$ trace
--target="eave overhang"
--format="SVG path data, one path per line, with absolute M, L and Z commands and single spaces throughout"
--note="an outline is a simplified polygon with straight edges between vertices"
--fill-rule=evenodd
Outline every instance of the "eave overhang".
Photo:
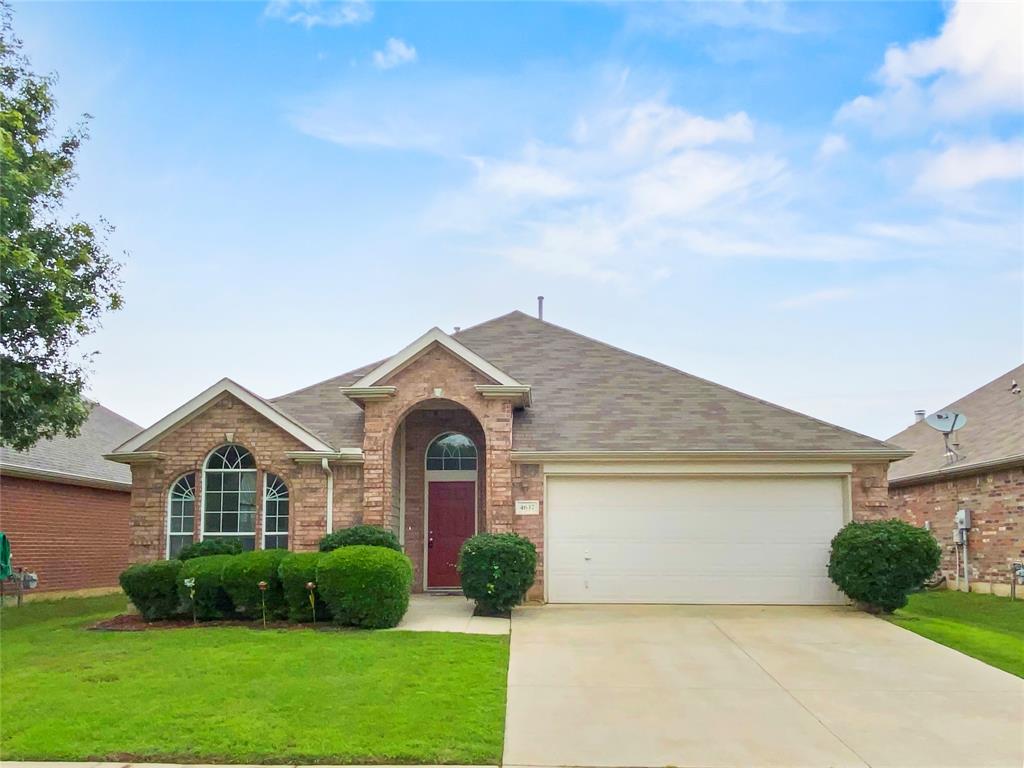
M 532 403 L 531 387 L 528 385 L 497 385 L 477 384 L 474 389 L 483 397 L 490 399 L 508 399 L 513 401 L 517 405 L 524 407 L 529 407 Z
M 515 451 L 511 451 L 511 460 L 516 463 L 571 462 L 663 462 L 695 461 L 787 461 L 802 460 L 819 461 L 823 460 L 856 462 L 873 461 L 894 461 L 912 456 L 911 451 L 878 449 L 874 450 L 842 451 Z
M 331 463 L 352 464 L 363 464 L 363 453 L 361 448 L 352 448 L 338 451 L 289 451 L 285 453 L 286 457 L 298 463 L 312 463 L 321 464 L 324 459 Z
M 166 456 L 165 452 L 155 451 L 120 451 L 103 455 L 103 459 L 119 463 L 127 464 L 144 463 L 164 460 Z
M 123 482 L 85 475 L 81 475 L 39 468 L 33 468 L 7 464 L 2 464 L 0 468 L 0 476 L 8 476 L 62 484 L 120 491 L 131 491 L 132 486 L 131 482 Z
M 890 478 L 889 487 L 901 487 L 922 484 L 960 477 L 1012 468 L 1024 465 L 1024 453 L 987 461 L 961 465 L 952 465 L 935 470 L 896 478 Z

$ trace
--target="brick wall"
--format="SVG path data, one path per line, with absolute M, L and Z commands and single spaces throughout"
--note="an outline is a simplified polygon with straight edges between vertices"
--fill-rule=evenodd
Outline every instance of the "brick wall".
M 130 502 L 130 492 L 94 488 L 0 475 L 0 527 L 10 538 L 14 564 L 36 572 L 40 580 L 38 591 L 63 591 L 117 586 L 119 573 L 128 565 L 128 521 Z
M 484 436 L 485 469 L 483 475 L 486 503 L 484 511 L 485 528 L 492 531 L 513 530 L 511 489 L 512 407 L 510 400 L 483 398 L 475 389 L 476 384 L 489 383 L 486 378 L 441 347 L 435 345 L 416 360 L 381 383 L 398 388 L 394 397 L 364 403 L 363 482 L 364 501 L 363 512 L 366 523 L 386 525 L 391 504 L 392 482 L 391 449 L 400 425 L 413 410 L 438 399 L 458 404 L 470 412 L 482 428 Z
M 539 501 L 540 515 L 514 515 L 514 532 L 531 540 L 537 548 L 538 561 L 537 566 L 537 575 L 534 585 L 528 593 L 527 598 L 533 600 L 544 600 L 544 570 L 543 566 L 544 550 L 544 484 L 542 466 L 535 464 L 516 464 L 513 468 L 513 479 L 512 484 L 514 501 L 522 500 Z
M 955 553 L 952 541 L 954 517 L 957 510 L 963 508 L 971 511 L 972 525 L 968 538 L 969 577 L 972 581 L 1008 585 L 1010 581 L 1010 564 L 1024 560 L 1024 468 L 1013 468 L 1000 471 L 912 485 L 889 488 L 889 505 L 894 515 L 912 524 L 922 526 L 928 522 L 943 551 L 942 571 L 951 579 L 955 566 Z
M 199 500 L 202 496 L 202 467 L 208 453 L 229 441 L 243 446 L 253 454 L 257 467 L 258 511 L 256 529 L 257 541 L 262 534 L 262 494 L 264 473 L 269 471 L 281 477 L 289 487 L 290 498 L 289 547 L 296 550 L 313 550 L 326 531 L 326 477 L 319 464 L 298 464 L 287 457 L 285 452 L 308 450 L 302 443 L 229 394 L 224 394 L 202 412 L 166 435 L 144 446 L 144 450 L 161 452 L 165 459 L 132 464 L 133 488 L 130 522 L 130 560 L 135 561 L 159 559 L 165 556 L 165 520 L 168 492 L 172 482 L 188 471 L 196 471 L 196 540 L 201 528 Z M 339 494 L 350 492 L 360 484 L 350 473 L 336 487 L 336 505 L 342 508 L 342 515 L 336 515 L 336 523 L 352 513 L 345 503 L 337 504 Z
M 886 519 L 895 516 L 889 508 L 888 479 L 888 462 L 880 463 L 854 464 L 850 485 L 851 504 L 853 519 L 859 521 Z

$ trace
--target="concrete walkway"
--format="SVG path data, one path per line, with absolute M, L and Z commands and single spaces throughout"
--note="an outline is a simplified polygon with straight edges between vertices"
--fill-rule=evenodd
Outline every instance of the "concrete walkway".
M 546 606 L 517 609 L 513 619 L 504 759 L 505 766 L 672 766 L 699 768 L 783 767 L 968 768 L 974 766 L 1020 768 L 1024 759 L 1024 680 L 868 615 L 844 608 L 707 606 Z
M 474 603 L 461 596 L 416 594 L 411 597 L 408 611 L 401 622 L 393 631 L 411 631 L 452 632 L 474 634 L 507 635 L 510 631 L 510 619 L 473 616 Z

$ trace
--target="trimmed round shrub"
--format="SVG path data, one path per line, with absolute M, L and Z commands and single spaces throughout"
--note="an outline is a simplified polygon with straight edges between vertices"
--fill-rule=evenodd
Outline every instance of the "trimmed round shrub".
M 119 580 L 122 589 L 142 616 L 147 620 L 167 619 L 178 613 L 181 603 L 177 588 L 177 578 L 183 563 L 177 560 L 160 560 L 134 564 L 121 573 Z
M 512 533 L 491 534 L 483 533 L 467 539 L 460 550 L 458 568 L 463 592 L 467 598 L 474 600 L 485 613 L 505 613 L 522 601 L 535 580 L 537 561 L 536 547 L 527 539 Z
M 233 555 L 242 553 L 242 546 L 240 542 L 234 539 L 226 538 L 211 538 L 185 545 L 178 553 L 177 559 L 183 561 L 195 558 L 216 555 L 229 554 Z
M 834 583 L 850 598 L 865 604 L 871 609 L 890 612 L 907 604 L 907 594 L 920 588 L 939 566 L 941 555 L 940 547 L 930 532 L 898 520 L 893 520 L 850 522 L 832 540 L 828 574 Z
M 178 591 L 186 613 L 194 614 L 199 620 L 212 620 L 232 616 L 234 612 L 234 605 L 229 595 L 223 586 L 223 572 L 226 565 L 235 555 L 222 554 L 199 557 L 187 560 L 182 566 L 178 576 Z M 185 582 L 194 578 L 194 587 L 189 587 Z M 190 594 L 190 590 L 194 590 L 194 601 Z
M 318 564 L 316 581 L 319 591 L 335 622 L 344 625 L 371 628 L 387 628 L 397 626 L 408 608 L 412 578 L 412 564 L 404 554 L 384 547 L 356 545 L 341 547 L 322 556 Z
M 250 618 L 262 618 L 264 601 L 267 617 L 283 618 L 287 612 L 282 586 L 278 573 L 282 559 L 288 554 L 286 549 L 270 549 L 244 552 L 229 559 L 224 566 L 222 578 L 223 586 L 230 597 L 237 611 Z M 262 593 L 258 586 L 260 582 L 266 582 L 267 588 Z
M 358 525 L 325 535 L 320 541 L 319 545 L 320 551 L 327 552 L 348 546 L 372 546 L 385 547 L 402 553 L 402 548 L 397 537 L 392 531 L 371 525 Z
M 316 583 L 318 562 L 323 555 L 319 552 L 296 552 L 288 554 L 281 560 L 278 573 L 282 586 L 288 617 L 291 621 L 306 622 L 312 621 L 315 613 L 316 621 L 329 618 L 327 607 L 319 593 L 319 589 L 313 589 L 314 606 L 310 606 L 309 597 L 310 591 L 305 587 L 309 582 Z

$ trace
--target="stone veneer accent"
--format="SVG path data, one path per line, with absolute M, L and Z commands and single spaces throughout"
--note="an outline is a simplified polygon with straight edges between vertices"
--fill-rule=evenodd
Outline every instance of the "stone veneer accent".
M 889 488 L 889 504 L 894 515 L 912 524 L 922 526 L 927 522 L 943 550 L 942 571 L 952 582 L 955 566 L 955 554 L 952 539 L 954 515 L 961 507 L 971 511 L 972 527 L 968 536 L 968 552 L 969 574 L 973 587 L 985 591 L 1009 592 L 1011 563 L 1024 561 L 1024 466 L 948 479 L 894 486 Z

